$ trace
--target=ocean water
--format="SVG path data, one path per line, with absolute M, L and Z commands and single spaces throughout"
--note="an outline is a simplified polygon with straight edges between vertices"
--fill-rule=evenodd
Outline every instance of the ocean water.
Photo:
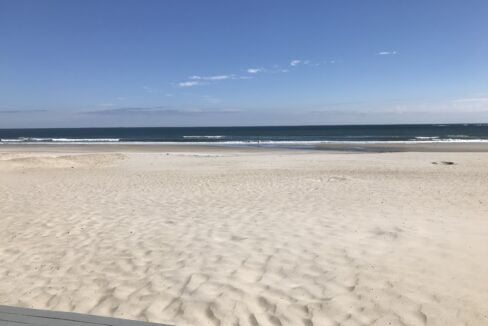
M 166 127 L 144 128 L 68 128 L 46 129 L 0 129 L 0 143 L 5 144 L 18 143 L 48 143 L 52 144 L 73 143 L 173 143 L 239 145 L 308 145 L 324 143 L 415 143 L 438 142 L 488 142 L 488 124 L 421 124 L 417 125 L 360 125 L 326 126 L 280 126 L 258 127 Z

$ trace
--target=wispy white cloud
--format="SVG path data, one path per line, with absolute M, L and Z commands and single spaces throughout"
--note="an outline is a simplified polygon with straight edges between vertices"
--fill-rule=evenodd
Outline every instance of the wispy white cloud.
M 235 77 L 234 75 L 224 75 L 206 76 L 201 76 L 196 75 L 189 77 L 189 79 L 196 80 L 200 80 L 215 81 L 231 79 Z
M 454 100 L 452 101 L 455 103 L 488 103 L 488 97 L 471 97 L 469 98 L 462 98 Z
M 143 88 L 146 92 L 150 93 L 154 92 L 154 89 L 148 86 L 142 86 L 142 90 Z
M 283 68 L 276 68 L 274 69 L 270 69 L 265 71 L 268 73 L 277 74 L 282 73 L 286 73 L 290 71 L 289 69 Z
M 295 59 L 291 61 L 290 62 L 290 66 L 307 65 L 311 65 L 316 66 L 320 65 L 319 63 L 315 63 L 310 60 Z
M 116 100 L 121 101 L 125 100 L 125 97 L 116 97 Z
M 264 69 L 262 68 L 251 68 L 247 69 L 247 72 L 251 74 L 256 74 L 264 71 Z
M 445 107 L 448 108 L 450 107 L 456 110 L 467 112 L 473 112 L 488 111 L 488 97 L 483 95 L 474 95 L 476 96 L 459 98 L 451 100 L 450 103 L 446 103 Z
M 290 63 L 291 66 L 296 66 L 300 64 L 301 62 L 302 64 L 302 60 L 296 59 L 294 61 L 293 59 Z
M 378 52 L 378 55 L 395 55 L 399 52 L 395 51 L 382 51 Z
M 245 76 L 238 76 L 234 74 L 228 74 L 226 75 L 217 75 L 207 76 L 193 75 L 189 77 L 187 81 L 179 82 L 177 85 L 180 87 L 193 87 L 193 86 L 209 84 L 211 82 L 217 82 L 227 80 L 250 79 L 253 77 Z
M 188 109 L 170 108 L 159 106 L 154 107 L 138 107 L 116 108 L 106 109 L 102 110 L 86 111 L 79 112 L 80 114 L 95 115 L 105 115 L 109 116 L 116 115 L 194 115 L 217 114 L 231 114 L 243 112 L 241 110 L 225 109 L 202 108 L 192 109 Z
M 186 82 L 182 82 L 178 83 L 178 86 L 181 87 L 191 87 L 199 85 L 203 84 L 202 83 L 198 81 L 184 81 Z
M 268 74 L 285 73 L 289 72 L 289 69 L 285 68 L 281 68 L 280 65 L 275 64 L 270 67 L 253 67 L 245 69 L 246 75 L 233 74 L 217 75 L 206 76 L 196 75 L 189 76 L 186 81 L 181 82 L 172 84 L 181 87 L 191 87 L 199 85 L 212 84 L 216 82 L 227 80 L 240 80 L 253 79 L 257 74 L 266 73 Z M 294 59 L 289 62 L 289 65 L 293 67 L 296 66 L 301 65 L 320 66 L 320 63 L 315 63 L 310 60 Z
M 247 72 L 251 74 L 264 73 L 276 74 L 277 73 L 285 73 L 289 71 L 289 69 L 283 68 L 280 65 L 276 64 L 275 64 L 270 67 L 266 67 L 254 68 L 247 69 Z

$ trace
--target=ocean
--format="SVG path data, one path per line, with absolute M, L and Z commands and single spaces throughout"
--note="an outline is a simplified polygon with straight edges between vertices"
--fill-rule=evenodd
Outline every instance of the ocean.
M 174 143 L 201 144 L 242 145 L 274 145 L 299 146 L 326 143 L 421 143 L 444 142 L 488 142 L 488 124 L 419 124 L 415 125 L 354 125 L 320 126 L 271 126 L 249 127 L 160 127 L 138 128 L 64 128 L 42 129 L 0 129 L 0 143 L 4 144 L 17 143 L 48 143 L 52 144 L 73 143 Z

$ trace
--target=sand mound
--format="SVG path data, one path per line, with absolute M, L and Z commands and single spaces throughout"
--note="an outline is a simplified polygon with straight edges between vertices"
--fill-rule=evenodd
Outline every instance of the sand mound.
M 106 154 L 79 154 L 63 155 L 35 153 L 28 154 L 18 153 L 4 153 L 0 155 L 0 163 L 5 168 L 52 168 L 65 168 L 88 167 L 111 164 L 118 160 L 124 159 L 125 155 L 116 153 Z

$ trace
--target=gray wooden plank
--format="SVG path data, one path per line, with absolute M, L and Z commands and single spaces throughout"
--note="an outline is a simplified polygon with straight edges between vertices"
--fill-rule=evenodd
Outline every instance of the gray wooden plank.
M 19 326 L 24 325 L 47 326 L 170 326 L 167 325 L 137 321 L 91 315 L 66 312 L 56 312 L 45 310 L 5 306 L 0 305 L 0 326 L 11 325 Z
M 24 326 L 29 325 L 24 323 L 19 322 L 15 322 L 7 320 L 4 320 L 0 318 L 0 326 Z
M 8 314 L 0 313 L 0 319 L 11 322 L 20 323 L 25 325 L 46 326 L 108 326 L 113 326 L 110 324 L 92 323 L 88 322 L 76 321 L 64 319 L 59 319 L 55 317 L 41 317 L 31 316 L 19 314 Z

